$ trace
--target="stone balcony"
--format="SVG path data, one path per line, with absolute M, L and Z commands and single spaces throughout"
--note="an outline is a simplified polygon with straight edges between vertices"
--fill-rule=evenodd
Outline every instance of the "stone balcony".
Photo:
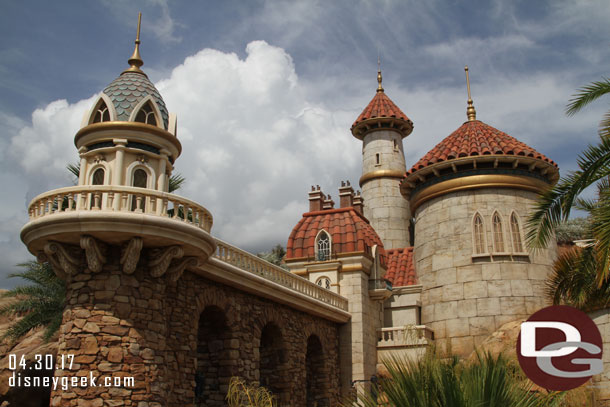
M 433 331 L 425 325 L 418 325 L 408 326 L 382 328 L 378 330 L 378 349 L 387 348 L 399 348 L 418 347 L 428 345 L 433 341 L 434 337 Z
M 67 187 L 46 192 L 33 199 L 28 207 L 29 221 L 21 230 L 21 238 L 32 254 L 37 255 L 44 251 L 45 246 L 53 241 L 68 244 L 79 245 L 81 235 L 92 236 L 108 244 L 119 245 L 136 236 L 141 237 L 144 247 L 161 247 L 171 245 L 181 245 L 186 256 L 195 256 L 204 260 L 215 250 L 216 244 L 210 233 L 213 222 L 212 216 L 207 209 L 193 201 L 173 194 L 142 188 L 118 186 L 95 185 Z

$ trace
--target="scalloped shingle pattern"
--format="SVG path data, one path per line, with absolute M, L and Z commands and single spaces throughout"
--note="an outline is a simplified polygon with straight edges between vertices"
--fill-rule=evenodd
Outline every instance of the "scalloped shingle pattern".
M 439 143 L 415 164 L 405 175 L 409 175 L 428 166 L 440 162 L 465 157 L 485 155 L 510 155 L 531 157 L 536 158 L 549 163 L 557 167 L 555 162 L 532 148 L 503 132 L 478 120 L 466 122 L 455 131 Z
M 153 84 L 149 81 L 147 77 L 141 74 L 132 72 L 125 72 L 108 85 L 103 91 L 113 102 L 117 115 L 119 121 L 128 121 L 133 110 L 141 100 L 149 95 L 151 95 L 157 105 L 162 116 L 164 128 L 168 130 L 168 112 L 165 104 L 160 94 Z
M 360 251 L 370 253 L 372 247 L 376 245 L 379 247 L 382 264 L 385 264 L 385 252 L 382 241 L 367 220 L 352 207 L 331 209 L 305 213 L 300 221 L 293 229 L 288 238 L 286 259 L 307 257 L 313 259 L 315 255 L 315 240 L 319 231 L 323 229 L 331 235 L 331 250 L 333 255 L 343 253 Z
M 368 119 L 382 117 L 390 118 L 395 118 L 410 122 L 410 120 L 394 103 L 384 92 L 377 92 L 370 102 L 353 124 L 352 129 L 361 122 Z
M 386 250 L 387 258 L 387 271 L 385 277 L 388 280 L 392 283 L 393 287 L 397 287 L 413 285 L 417 284 L 417 278 L 413 262 L 413 247 L 406 247 L 406 248 Z

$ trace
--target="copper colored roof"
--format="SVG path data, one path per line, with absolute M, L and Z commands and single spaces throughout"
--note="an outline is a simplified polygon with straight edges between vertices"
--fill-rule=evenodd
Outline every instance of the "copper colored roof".
M 385 264 L 385 254 L 382 241 L 367 220 L 352 207 L 331 209 L 305 213 L 302 218 L 293 229 L 288 239 L 286 259 L 299 258 L 315 258 L 315 240 L 320 230 L 324 229 L 331 237 L 331 247 L 332 255 L 353 252 L 365 252 L 371 254 L 372 247 L 376 245 L 379 247 L 382 263 Z
M 408 122 L 412 122 L 394 103 L 385 93 L 384 91 L 377 91 L 374 97 L 353 124 L 351 128 L 353 129 L 360 123 L 368 119 L 381 118 L 396 118 Z
M 534 149 L 503 132 L 478 120 L 475 120 L 466 122 L 455 131 L 439 143 L 415 164 L 405 175 L 409 175 L 428 166 L 440 162 L 458 158 L 485 155 L 510 155 L 536 158 L 551 164 L 557 168 L 556 163 Z
M 406 247 L 406 248 L 386 250 L 387 258 L 387 270 L 385 278 L 391 282 L 394 287 L 397 287 L 413 285 L 417 283 L 417 278 L 413 262 L 413 247 Z

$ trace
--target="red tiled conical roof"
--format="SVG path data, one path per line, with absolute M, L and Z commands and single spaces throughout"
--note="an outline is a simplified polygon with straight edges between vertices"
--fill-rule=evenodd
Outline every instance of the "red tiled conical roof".
M 411 121 L 396 105 L 385 93 L 383 90 L 379 90 L 367 106 L 352 125 L 352 130 L 359 124 L 365 120 L 377 118 L 394 118 L 411 123 Z
M 315 239 L 322 228 L 331 235 L 332 255 L 351 252 L 365 252 L 370 254 L 373 246 L 378 245 L 382 265 L 385 265 L 385 254 L 382 241 L 367 220 L 352 207 L 331 209 L 305 213 L 300 221 L 293 229 L 288 239 L 286 259 L 299 258 L 315 258 Z
M 405 248 L 387 250 L 387 270 L 385 278 L 391 282 L 394 287 L 413 285 L 417 283 L 417 278 L 413 261 L 413 247 L 407 247 Z
M 539 159 L 557 167 L 556 163 L 534 149 L 503 132 L 478 120 L 475 120 L 466 122 L 455 131 L 439 143 L 415 164 L 406 174 L 407 176 L 430 165 L 440 162 L 458 158 L 485 155 L 510 155 L 528 157 Z

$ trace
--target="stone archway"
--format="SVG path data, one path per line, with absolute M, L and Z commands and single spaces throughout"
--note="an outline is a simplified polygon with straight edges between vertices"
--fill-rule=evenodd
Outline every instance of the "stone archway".
M 329 377 L 327 372 L 322 344 L 317 335 L 310 335 L 307 340 L 306 363 L 306 407 L 329 407 L 329 401 L 327 391 Z
M 230 357 L 230 352 L 226 345 L 231 338 L 231 332 L 228 325 L 225 312 L 217 306 L 207 306 L 200 315 L 198 327 L 197 344 L 197 360 L 195 378 L 195 396 L 196 406 L 203 407 L 221 407 L 228 406 L 225 399 L 228 389 L 228 384 L 233 374 L 232 368 L 233 364 Z
M 287 377 L 286 348 L 283 336 L 279 327 L 274 323 L 268 323 L 264 327 L 261 333 L 259 352 L 259 379 L 260 385 L 265 387 L 271 391 L 277 399 L 280 406 L 289 402 L 289 377 Z

